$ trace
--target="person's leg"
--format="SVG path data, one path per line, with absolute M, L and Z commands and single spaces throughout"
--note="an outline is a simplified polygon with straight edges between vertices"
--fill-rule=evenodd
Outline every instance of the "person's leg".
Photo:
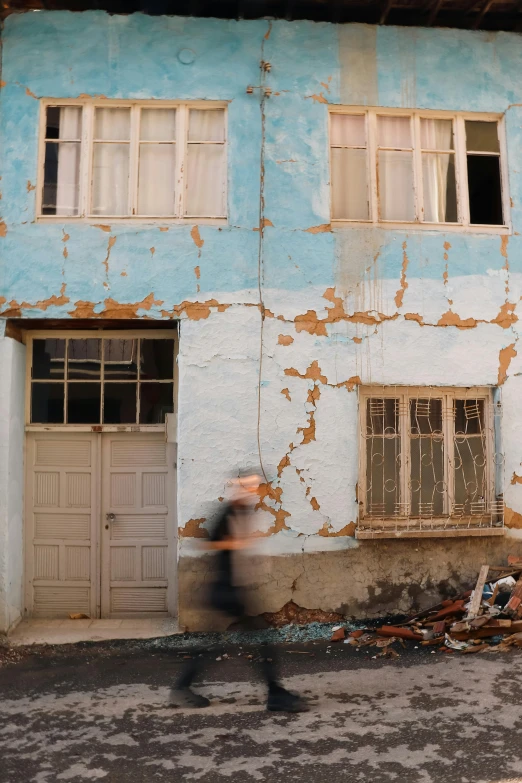
M 203 671 L 203 659 L 199 657 L 199 653 L 195 652 L 191 658 L 187 660 L 180 675 L 175 684 L 170 690 L 169 699 L 169 706 L 182 706 L 203 708 L 210 705 L 209 700 L 191 690 L 191 686 L 196 677 Z
M 272 711 L 301 712 L 308 709 L 306 703 L 296 694 L 292 693 L 286 689 L 280 684 L 279 667 L 279 657 L 276 647 L 267 644 L 262 646 L 261 651 L 260 669 L 264 680 L 267 684 L 268 689 L 267 710 Z

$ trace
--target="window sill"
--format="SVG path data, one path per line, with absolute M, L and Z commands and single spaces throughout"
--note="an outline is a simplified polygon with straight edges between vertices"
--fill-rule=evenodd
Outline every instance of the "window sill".
M 332 219 L 331 224 L 333 229 L 339 228 L 343 229 L 348 228 L 371 228 L 385 230 L 398 230 L 410 232 L 415 231 L 427 231 L 441 233 L 462 233 L 485 234 L 508 235 L 512 233 L 511 226 L 469 225 L 434 223 L 387 222 L 353 221 L 336 219 Z
M 471 527 L 467 528 L 448 528 L 416 530 L 412 529 L 382 529 L 378 530 L 366 529 L 357 529 L 355 535 L 356 539 L 391 539 L 414 538 L 444 538 L 504 536 L 505 532 L 505 527 Z
M 59 424 L 26 424 L 25 429 L 26 432 L 89 432 L 97 433 L 112 432 L 160 432 L 165 433 L 166 429 L 166 424 L 143 425 L 89 425 Z
M 62 225 L 67 224 L 75 224 L 92 225 L 96 227 L 118 225 L 118 226 L 129 225 L 147 225 L 157 227 L 164 227 L 168 228 L 174 225 L 210 225 L 225 226 L 229 223 L 227 217 L 219 218 L 195 217 L 180 218 L 150 217 L 128 216 L 130 217 L 113 217 L 109 216 L 91 217 L 57 216 L 37 216 L 35 222 L 45 224 L 54 223 Z

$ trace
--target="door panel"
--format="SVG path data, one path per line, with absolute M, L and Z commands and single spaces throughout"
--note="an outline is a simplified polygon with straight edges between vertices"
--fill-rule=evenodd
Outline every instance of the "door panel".
M 168 526 L 167 483 L 168 479 L 167 446 L 164 433 L 105 433 L 102 437 L 102 617 L 129 617 L 143 615 L 156 616 L 167 613 L 167 546 Z
M 27 610 L 37 617 L 66 617 L 71 613 L 83 613 L 91 617 L 96 617 L 96 533 L 98 516 L 96 499 L 98 468 L 95 435 L 80 433 L 38 433 L 29 435 L 27 441 L 27 481 L 26 504 L 27 542 L 27 575 L 28 579 Z

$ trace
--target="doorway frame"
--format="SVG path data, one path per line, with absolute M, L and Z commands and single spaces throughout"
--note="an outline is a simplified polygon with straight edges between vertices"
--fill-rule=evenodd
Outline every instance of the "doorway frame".
M 101 547 L 102 483 L 101 479 L 102 435 L 109 432 L 152 433 L 164 433 L 166 444 L 168 469 L 167 562 L 168 566 L 167 611 L 169 617 L 178 617 L 177 568 L 178 554 L 177 477 L 177 430 L 179 379 L 178 363 L 179 343 L 179 330 L 177 322 L 175 329 L 147 328 L 113 329 L 104 325 L 98 328 L 82 329 L 58 326 L 53 329 L 23 329 L 23 341 L 26 346 L 24 421 L 24 503 L 23 526 L 24 556 L 24 609 L 23 616 L 29 618 L 33 615 L 32 579 L 34 568 L 34 558 L 29 557 L 33 543 L 31 537 L 32 527 L 28 522 L 26 498 L 30 497 L 28 453 L 28 435 L 32 433 L 89 433 L 99 436 L 94 438 L 96 463 L 100 478 L 96 483 L 96 513 L 98 517 L 98 525 L 94 525 L 92 546 L 95 552 L 96 572 L 92 582 L 95 599 L 90 602 L 95 607 L 96 619 L 101 617 L 102 574 Z M 174 376 L 173 413 L 166 415 L 165 424 L 132 424 L 120 425 L 94 424 L 32 424 L 30 420 L 31 410 L 31 381 L 33 340 L 68 338 L 82 339 L 102 337 L 112 339 L 136 339 L 144 337 L 152 339 L 174 339 Z

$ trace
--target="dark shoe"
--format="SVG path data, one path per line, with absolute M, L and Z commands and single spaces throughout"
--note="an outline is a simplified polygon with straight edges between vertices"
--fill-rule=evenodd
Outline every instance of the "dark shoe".
M 305 712 L 309 710 L 309 707 L 303 699 L 297 695 L 292 693 L 281 687 L 274 689 L 270 689 L 267 704 L 267 710 L 272 711 L 293 712 L 291 713 Z
M 202 708 L 210 706 L 210 701 L 203 696 L 192 691 L 189 687 L 179 688 L 172 687 L 170 691 L 168 705 L 174 707 L 185 707 Z

